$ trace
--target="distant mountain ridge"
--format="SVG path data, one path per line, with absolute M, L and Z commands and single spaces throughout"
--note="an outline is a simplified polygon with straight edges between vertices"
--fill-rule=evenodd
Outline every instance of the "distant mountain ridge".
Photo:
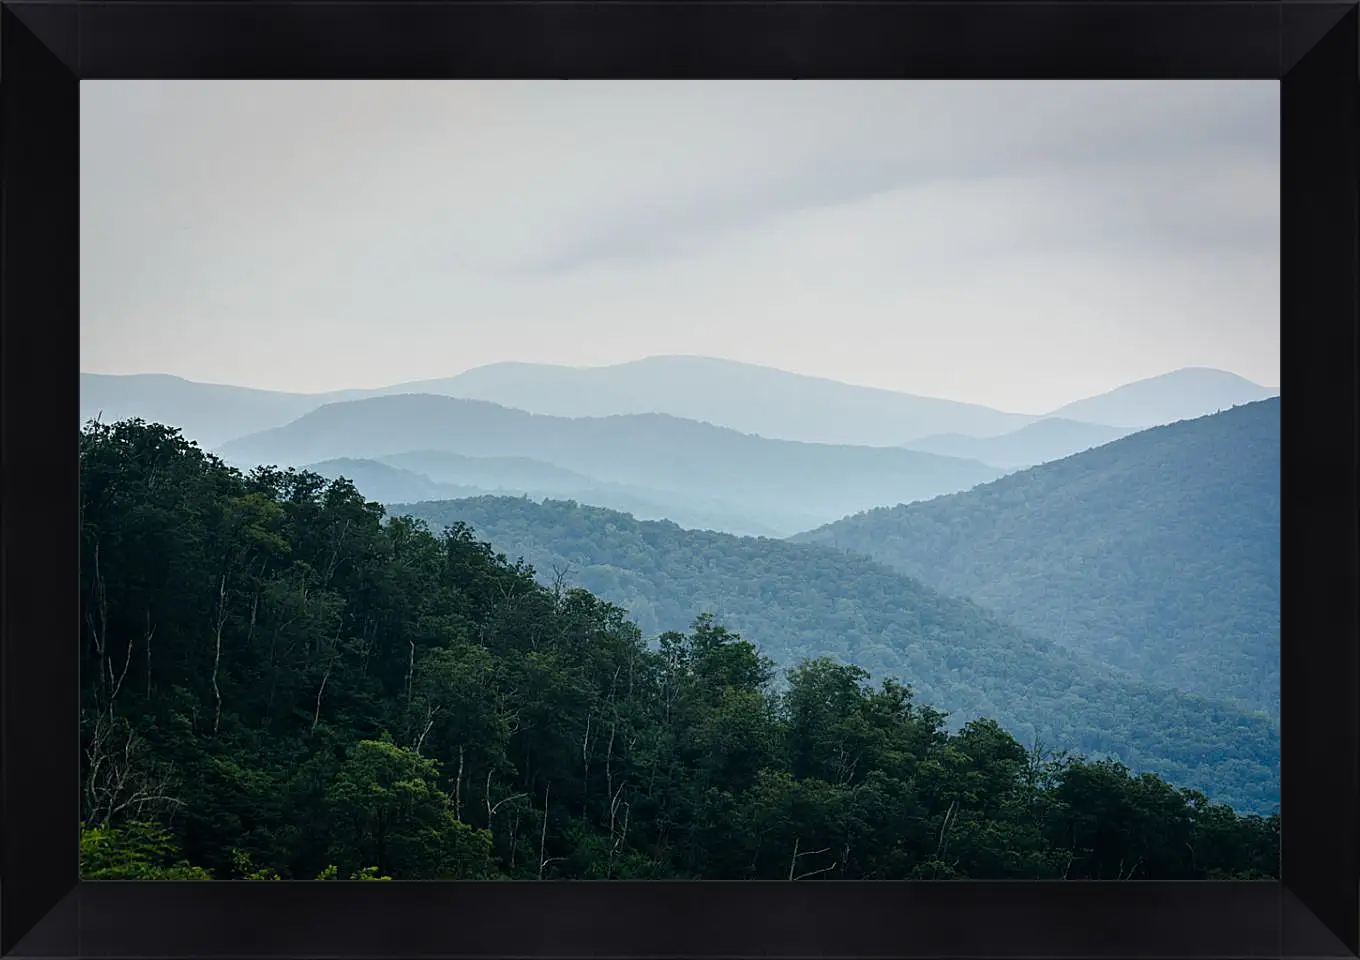
M 977 460 L 1002 468 L 1015 469 L 1052 461 L 1107 443 L 1133 432 L 1130 428 L 1113 427 L 1049 416 L 1010 433 L 989 437 L 975 437 L 958 434 L 939 434 L 902 444 L 904 448 Z
M 570 500 L 621 511 L 643 520 L 667 519 L 687 528 L 723 531 L 743 535 L 777 537 L 777 532 L 741 515 L 733 505 L 692 503 L 688 498 L 668 492 L 610 483 L 527 458 L 475 458 L 439 451 L 421 451 L 376 460 L 341 458 L 304 465 L 305 469 L 330 479 L 347 478 L 368 499 L 384 504 L 469 498 L 492 495 Z M 394 465 L 403 463 L 426 468 L 425 472 Z
M 561 570 L 569 581 L 621 606 L 648 634 L 679 628 L 708 611 L 785 666 L 805 657 L 829 656 L 911 684 L 925 701 L 953 712 L 957 723 L 977 715 L 995 716 L 1025 744 L 1041 738 L 1050 748 L 1116 754 L 1137 768 L 1160 773 L 1178 785 L 1196 787 L 1243 810 L 1265 811 L 1278 802 L 1278 731 L 1270 721 L 1224 704 L 1140 682 L 1009 625 L 969 601 L 949 598 L 870 559 L 820 547 L 681 529 L 671 522 L 643 522 L 613 511 L 558 502 L 487 497 L 470 500 L 394 505 L 389 512 L 423 519 L 435 532 L 460 521 L 511 559 L 524 558 L 547 583 Z
M 163 374 L 81 374 L 80 420 L 102 414 L 106 421 L 135 417 L 175 425 L 209 449 L 246 435 L 279 426 L 329 403 L 413 393 L 481 400 L 535 413 L 574 417 L 661 413 L 771 438 L 852 445 L 896 446 L 938 442 L 941 435 L 981 438 L 1016 435 L 1027 426 L 1051 417 L 1130 429 L 1198 416 L 1273 393 L 1225 371 L 1186 369 L 1118 388 L 1108 393 L 1069 404 L 1045 416 L 1003 412 L 985 406 L 844 383 L 743 362 L 691 356 L 656 356 L 598 368 L 509 362 L 478 367 L 452 377 L 316 394 L 292 393 L 194 382 Z
M 617 484 L 644 487 L 686 497 L 692 505 L 739 510 L 742 516 L 786 535 L 876 504 L 907 502 L 967 488 L 1000 476 L 999 470 L 977 462 L 900 449 L 816 444 L 767 439 L 663 414 L 629 415 L 575 419 L 534 414 L 483 402 L 413 393 L 324 405 L 286 425 L 222 445 L 221 454 L 236 462 L 299 465 L 335 458 L 378 459 L 417 450 L 444 450 L 475 457 L 528 457 Z
M 330 479 L 345 478 L 352 482 L 359 491 L 371 500 L 381 503 L 410 502 L 479 496 L 488 493 L 485 489 L 435 481 L 426 475 L 387 464 L 377 460 L 348 458 L 336 458 L 303 465 L 304 469 Z
M 187 437 L 210 449 L 235 438 L 286 423 L 323 404 L 323 397 L 218 384 L 200 383 L 165 374 L 114 375 L 81 373 L 79 408 L 81 423 L 97 418 L 106 423 L 133 418 L 179 427 Z
M 508 362 L 478 367 L 453 377 L 408 383 L 383 389 L 382 393 L 419 392 L 479 399 L 533 412 L 572 417 L 595 417 L 622 414 L 660 413 L 713 424 L 769 438 L 838 444 L 885 446 L 898 444 L 903 438 L 938 432 L 997 433 L 1016 428 L 1036 419 L 1028 415 L 1003 412 L 979 405 L 849 384 L 748 363 L 697 356 L 656 356 L 614 365 L 586 367 Z
M 1049 416 L 1130 428 L 1140 429 L 1203 416 L 1279 395 L 1279 389 L 1262 386 L 1230 372 L 1207 368 L 1185 368 L 1131 383 L 1105 393 L 1069 403 L 1052 412 Z
M 1068 458 L 1029 469 L 968 491 L 926 502 L 868 511 L 794 537 L 795 541 L 833 546 L 874 558 L 951 595 L 972 599 L 1015 624 L 1151 681 L 1210 696 L 1231 697 L 1278 716 L 1279 707 L 1280 579 L 1280 400 L 1275 397 L 1208 416 L 1149 429 Z

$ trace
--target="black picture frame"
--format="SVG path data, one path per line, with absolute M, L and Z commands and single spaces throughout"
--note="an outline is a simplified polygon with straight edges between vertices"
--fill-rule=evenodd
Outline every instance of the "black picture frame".
M 84 2 L 0 2 L 0 725 L 0 954 L 17 957 L 494 956 L 514 957 L 1355 956 L 1360 949 L 1360 782 L 1357 699 L 1357 154 L 1359 18 L 1355 2 L 729 3 Z M 77 492 L 79 79 L 232 77 L 871 78 L 1270 78 L 1282 84 L 1282 377 L 1289 395 L 1283 409 L 1282 881 L 1278 883 L 367 883 L 79 883 L 77 863 Z

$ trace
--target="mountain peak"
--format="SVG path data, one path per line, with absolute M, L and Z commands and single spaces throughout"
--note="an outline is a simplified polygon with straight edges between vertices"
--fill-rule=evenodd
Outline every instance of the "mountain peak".
M 1025 628 L 1149 680 L 1209 696 L 1234 698 L 1275 714 L 1278 709 L 1280 499 L 1280 409 L 1277 397 L 1157 427 L 960 492 L 925 502 L 867 511 L 793 538 L 858 551 L 954 596 L 965 596 Z M 1247 666 L 1223 669 L 1221 657 L 1230 648 Z
M 1142 428 L 1194 418 L 1278 395 L 1278 388 L 1265 387 L 1230 371 L 1204 367 L 1186 367 L 1126 384 L 1105 393 L 1075 401 L 1052 411 L 1049 416 L 1119 427 Z

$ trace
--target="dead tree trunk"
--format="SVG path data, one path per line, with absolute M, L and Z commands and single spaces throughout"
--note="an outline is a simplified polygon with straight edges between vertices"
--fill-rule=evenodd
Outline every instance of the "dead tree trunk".
M 541 829 L 539 859 L 538 879 L 542 881 L 545 868 L 549 863 L 566 859 L 562 857 L 553 857 L 549 858 L 545 856 L 546 848 L 546 832 L 548 819 L 550 782 L 545 787 L 545 803 Z
M 334 664 L 334 656 L 328 663 L 327 668 L 318 689 L 316 697 L 314 718 L 310 733 L 314 733 L 319 722 L 319 714 L 321 707 L 324 690 L 326 686 Z
M 455 803 L 455 819 L 461 821 L 461 787 L 464 769 L 464 747 L 460 745 L 458 751 L 459 763 L 455 783 L 454 801 Z
M 146 632 L 145 636 L 146 644 L 145 658 L 146 672 L 146 696 L 150 698 L 152 683 L 152 640 L 156 629 L 151 620 L 149 608 L 145 610 L 146 624 Z
M 590 760 L 589 753 L 589 742 L 592 717 L 588 711 L 584 735 L 582 743 L 583 775 L 582 818 L 587 818 L 588 812 L 588 781 Z
M 219 603 L 216 621 L 215 640 L 215 655 L 211 681 L 215 699 L 214 736 L 219 732 L 222 701 L 220 689 L 218 685 L 218 677 L 221 655 L 221 638 L 226 617 L 225 598 L 225 588 L 226 574 L 222 575 L 219 586 Z
M 424 740 L 432 728 L 434 722 L 434 718 L 440 710 L 441 706 L 427 707 L 427 717 L 425 726 L 414 744 L 414 749 L 417 755 L 420 754 Z
M 948 829 L 951 823 L 951 818 L 955 816 L 958 805 L 957 799 L 951 801 L 951 804 L 942 822 L 941 829 L 934 858 L 938 859 L 941 855 L 944 849 Z
M 410 704 L 412 697 L 412 690 L 414 667 L 414 662 L 416 650 L 413 639 L 408 641 L 410 649 L 410 654 L 408 666 L 408 672 L 406 680 L 406 698 Z

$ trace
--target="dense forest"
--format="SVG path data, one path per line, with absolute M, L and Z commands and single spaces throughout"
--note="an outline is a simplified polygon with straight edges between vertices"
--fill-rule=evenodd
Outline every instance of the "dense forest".
M 432 534 L 411 518 L 389 518 L 345 481 L 265 467 L 242 475 L 164 427 L 133 421 L 82 428 L 82 867 L 86 878 L 701 878 L 829 879 L 979 877 L 1101 879 L 1268 877 L 1278 874 L 1279 817 L 1246 816 L 1152 776 L 1019 743 L 992 721 L 977 719 L 954 731 L 898 677 L 871 684 L 863 670 L 823 659 L 798 662 L 777 685 L 774 666 L 750 644 L 709 617 L 649 641 L 623 611 L 582 590 L 541 585 L 527 567 L 500 558 L 465 525 Z
M 487 497 L 459 501 L 395 505 L 390 510 L 422 519 L 433 529 L 465 522 L 498 551 L 529 563 L 548 584 L 558 575 L 627 610 L 646 635 L 685 627 L 698 615 L 710 612 L 783 667 L 824 655 L 869 670 L 876 677 L 909 678 L 919 696 L 960 720 L 991 717 L 1025 743 L 1039 741 L 1091 755 L 1110 755 L 1244 810 L 1268 813 L 1279 801 L 1279 732 L 1273 721 L 1230 705 L 1143 682 L 1010 625 L 971 602 L 950 598 L 874 561 L 827 548 L 684 529 L 670 523 L 641 521 L 612 511 L 570 503 Z
M 1279 397 L 1156 428 L 950 496 L 861 513 L 792 539 L 832 546 L 872 557 L 951 595 L 970 598 L 1020 626 L 1151 681 L 1210 696 L 1235 698 L 1256 709 L 1279 716 L 1280 582 L 1280 402 Z

